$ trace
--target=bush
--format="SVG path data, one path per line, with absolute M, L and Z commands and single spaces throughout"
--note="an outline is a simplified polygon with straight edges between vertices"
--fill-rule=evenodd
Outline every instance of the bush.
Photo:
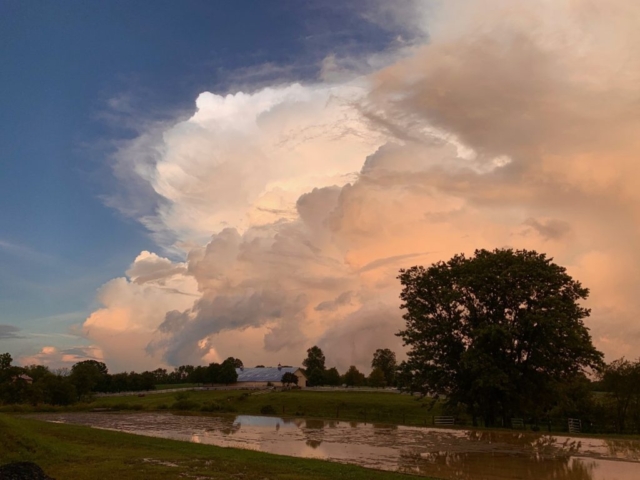
M 184 399 L 186 400 L 179 400 L 174 403 L 171 408 L 175 410 L 195 410 L 200 408 L 200 404 L 197 402 L 188 400 Z
M 272 405 L 268 404 L 263 406 L 262 406 L 260 410 L 260 413 L 266 415 L 272 415 L 276 414 L 276 410 L 275 409 Z
M 158 405 L 157 408 L 159 410 L 165 410 L 169 408 L 168 405 L 163 403 L 163 404 Z
M 218 402 L 212 402 L 201 407 L 201 411 L 206 412 L 210 412 L 227 413 L 236 412 L 237 410 L 236 408 L 230 405 L 225 405 Z

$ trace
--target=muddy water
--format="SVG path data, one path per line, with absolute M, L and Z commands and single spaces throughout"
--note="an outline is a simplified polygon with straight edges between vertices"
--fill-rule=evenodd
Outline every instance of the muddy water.
M 609 440 L 512 432 L 481 432 L 369 424 L 350 422 L 251 416 L 219 417 L 178 416 L 170 414 L 114 414 L 74 413 L 37 415 L 32 417 L 48 421 L 79 424 L 152 436 L 227 447 L 242 448 L 298 457 L 315 458 L 360 465 L 366 467 L 432 476 L 444 479 L 500 480 L 504 479 L 550 480 L 640 480 L 640 440 Z

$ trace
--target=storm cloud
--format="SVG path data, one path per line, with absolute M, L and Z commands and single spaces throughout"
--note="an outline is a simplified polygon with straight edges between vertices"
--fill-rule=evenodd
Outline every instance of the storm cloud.
M 181 262 L 143 251 L 124 276 L 107 283 L 98 295 L 103 306 L 85 321 L 84 334 L 103 349 L 106 361 L 143 365 L 201 363 L 237 356 L 249 364 L 300 363 L 308 346 L 320 344 L 331 363 L 343 369 L 353 364 L 366 369 L 376 348 L 403 349 L 394 333 L 402 327 L 397 269 L 446 259 L 456 253 L 507 246 L 545 251 L 591 290 L 589 322 L 596 345 L 612 358 L 630 354 L 640 348 L 640 328 L 634 318 L 640 306 L 636 292 L 640 274 L 633 266 L 639 263 L 640 165 L 637 160 L 640 140 L 640 51 L 640 8 L 633 1 L 615 0 L 604 6 L 589 1 L 495 2 L 443 2 L 440 9 L 423 12 L 424 2 L 406 3 L 392 18 L 423 30 L 422 43 L 398 53 L 398 58 L 373 73 L 332 84 L 286 84 L 223 96 L 208 92 L 200 94 L 192 117 L 141 135 L 119 151 L 115 167 L 123 184 L 123 195 L 133 195 L 127 211 L 149 229 L 167 257 L 183 256 Z

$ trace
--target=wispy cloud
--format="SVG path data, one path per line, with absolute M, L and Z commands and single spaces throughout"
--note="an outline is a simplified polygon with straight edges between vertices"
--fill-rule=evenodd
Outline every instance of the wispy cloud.
M 0 238 L 0 249 L 6 253 L 20 258 L 26 260 L 44 264 L 52 264 L 57 262 L 58 260 L 55 256 L 35 250 L 27 246 L 8 241 Z
M 26 338 L 19 334 L 21 330 L 20 328 L 10 325 L 4 325 L 0 324 L 0 340 L 4 340 L 19 339 Z

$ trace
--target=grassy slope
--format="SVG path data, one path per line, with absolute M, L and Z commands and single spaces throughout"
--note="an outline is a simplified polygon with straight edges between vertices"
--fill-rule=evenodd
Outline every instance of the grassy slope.
M 239 413 L 259 415 L 262 407 L 270 404 L 278 415 L 339 419 L 344 420 L 364 420 L 366 415 L 366 421 L 415 425 L 430 425 L 432 415 L 440 415 L 439 405 L 430 411 L 425 401 L 419 401 L 417 397 L 381 392 L 308 391 L 300 390 L 267 392 L 261 391 L 249 395 L 242 391 L 225 391 L 197 391 L 189 392 L 189 400 L 201 406 L 215 402 Z M 147 410 L 170 407 L 175 401 L 175 392 L 166 394 L 154 394 L 143 397 L 106 397 L 97 399 L 89 406 L 93 408 L 140 408 Z
M 0 414 L 0 464 L 15 461 L 32 461 L 37 463 L 51 476 L 58 479 L 85 480 L 100 478 L 121 478 L 129 480 L 162 478 L 263 479 L 397 479 L 408 478 L 404 475 L 375 471 L 353 466 L 315 460 L 299 459 L 250 451 L 209 446 L 133 435 L 78 426 L 48 423 Z M 169 462 L 175 466 L 164 465 L 159 462 Z

